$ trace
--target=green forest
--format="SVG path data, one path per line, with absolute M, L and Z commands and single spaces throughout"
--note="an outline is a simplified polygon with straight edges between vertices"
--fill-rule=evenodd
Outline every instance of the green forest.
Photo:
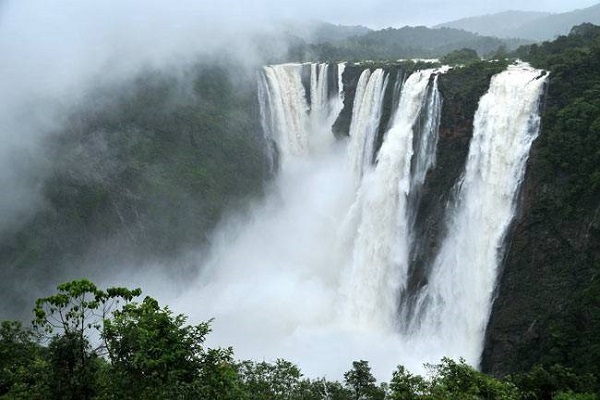
M 141 298 L 142 290 L 117 287 L 101 289 L 87 279 L 60 284 L 55 294 L 35 301 L 32 329 L 24 328 L 19 322 L 3 321 L 0 327 L 0 399 L 197 399 L 309 400 L 328 399 L 336 400 L 433 399 L 595 399 L 596 382 L 593 376 L 578 376 L 568 369 L 556 365 L 548 369 L 537 367 L 528 373 L 496 379 L 477 371 L 462 360 L 441 359 L 439 364 L 427 365 L 428 374 L 424 376 L 412 374 L 400 365 L 393 371 L 389 382 L 377 382 L 366 359 L 354 361 L 340 381 L 304 377 L 297 366 L 281 358 L 273 362 L 235 361 L 233 348 L 208 348 L 203 344 L 210 331 L 210 321 L 190 326 L 185 315 L 177 315 L 150 297 Z

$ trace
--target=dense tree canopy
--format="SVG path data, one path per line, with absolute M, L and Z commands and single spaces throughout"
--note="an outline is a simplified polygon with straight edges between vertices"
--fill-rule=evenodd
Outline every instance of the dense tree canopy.
M 99 289 L 87 279 L 60 284 L 57 294 L 36 301 L 34 326 L 42 333 L 38 334 L 17 322 L 3 321 L 0 327 L 0 399 L 179 399 L 252 400 L 311 400 L 496 399 L 500 400 L 525 399 L 595 399 L 594 391 L 599 389 L 590 377 L 576 375 L 568 369 L 557 366 L 547 370 L 539 366 L 530 373 L 503 380 L 499 380 L 479 372 L 464 362 L 444 358 L 439 364 L 428 366 L 430 373 L 427 377 L 412 374 L 401 366 L 397 367 L 389 383 L 378 383 L 371 371 L 368 361 L 360 360 L 352 363 L 352 368 L 343 375 L 343 382 L 305 378 L 297 365 L 282 359 L 273 362 L 235 361 L 232 348 L 209 349 L 203 344 L 210 329 L 209 321 L 189 326 L 184 315 L 176 315 L 150 297 L 137 301 L 142 291 L 122 288 Z

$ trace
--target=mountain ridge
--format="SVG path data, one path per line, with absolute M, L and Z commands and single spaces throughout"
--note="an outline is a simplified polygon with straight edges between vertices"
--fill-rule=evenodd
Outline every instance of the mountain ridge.
M 567 35 L 573 26 L 584 23 L 600 24 L 600 3 L 592 6 L 563 13 L 553 13 L 518 11 L 513 10 L 492 14 L 459 19 L 436 25 L 432 28 L 445 27 L 459 29 L 483 35 L 495 36 L 501 38 L 520 38 L 534 40 L 550 40 L 560 35 Z

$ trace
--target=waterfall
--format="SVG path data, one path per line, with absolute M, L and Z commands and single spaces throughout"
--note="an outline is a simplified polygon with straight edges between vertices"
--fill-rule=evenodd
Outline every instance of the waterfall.
M 390 129 L 386 134 L 378 155 L 375 169 L 363 179 L 357 199 L 357 205 L 352 207 L 351 212 L 361 214 L 351 217 L 358 222 L 356 229 L 352 252 L 352 257 L 346 279 L 341 290 L 344 295 L 344 308 L 353 324 L 367 328 L 377 325 L 383 328 L 391 328 L 396 320 L 398 296 L 405 288 L 408 271 L 409 231 L 407 200 L 416 177 L 411 172 L 415 126 L 424 106 L 430 77 L 435 70 L 426 70 L 413 73 L 403 85 L 397 110 Z M 433 148 L 426 146 L 431 137 L 428 132 L 420 136 L 425 142 L 417 147 L 427 150 Z M 419 169 L 425 168 L 430 164 L 418 158 Z M 354 110 L 360 112 L 353 118 L 362 118 L 361 108 L 356 106 L 356 99 Z M 366 143 L 363 152 L 372 151 L 372 143 Z M 435 84 L 431 92 L 438 92 Z M 357 89 L 357 96 L 364 92 Z M 430 111 L 437 116 L 439 111 Z M 366 70 L 360 80 L 366 76 Z M 350 132 L 354 134 L 353 125 Z M 420 157 L 426 159 L 426 154 Z
M 259 75 L 258 83 L 262 125 L 267 141 L 277 143 L 277 153 L 283 158 L 284 162 L 291 157 L 303 156 L 324 151 L 330 147 L 334 139 L 331 133 L 331 127 L 341 110 L 343 102 L 341 90 L 332 97 L 328 88 L 330 64 L 308 64 L 310 73 L 309 88 L 305 88 L 302 79 L 303 64 L 286 64 L 266 66 Z
M 306 154 L 309 152 L 309 137 L 308 114 L 309 108 L 306 98 L 306 94 L 301 77 L 302 65 L 292 64 L 269 66 L 264 68 L 266 78 L 264 82 L 267 86 L 269 104 L 262 107 L 271 109 L 271 127 L 267 132 L 273 135 L 272 139 L 278 144 L 281 155 L 284 158 Z
M 361 75 L 358 82 L 353 105 L 352 118 L 349 133 L 350 139 L 349 158 L 356 184 L 358 187 L 365 171 L 369 169 L 372 163 L 375 138 L 378 131 L 387 81 L 383 69 L 377 69 L 372 74 L 370 70 L 366 69 Z
M 277 172 L 264 202 L 254 206 L 247 217 L 226 221 L 215 235 L 193 300 L 183 300 L 202 321 L 215 317 L 211 346 L 234 346 L 238 357 L 261 359 L 283 357 L 298 363 L 307 374 L 341 376 L 353 359 L 372 360 L 375 373 L 387 374 L 399 363 L 418 373 L 424 363 L 437 363 L 443 356 L 462 357 L 474 365 L 479 360 L 500 264 L 505 236 L 515 212 L 517 195 L 531 144 L 539 130 L 538 103 L 546 77 L 525 64 L 514 65 L 492 78 L 488 92 L 480 99 L 466 166 L 442 221 L 444 235 L 436 245 L 430 263 L 417 272 L 412 256 L 420 244 L 415 232 L 416 215 L 428 184 L 428 174 L 435 166 L 442 102 L 438 85 L 447 69 L 416 71 L 406 78 L 401 70 L 385 96 L 390 78 L 384 68 L 370 70 L 353 64 L 274 64 L 259 71 L 258 96 L 266 141 L 271 147 Z M 348 117 L 348 138 L 334 139 L 331 128 L 338 117 Z M 384 105 L 390 112 L 390 121 L 382 127 Z M 408 285 L 416 275 L 423 286 Z
M 539 101 L 544 85 L 544 79 L 539 79 L 540 71 L 523 64 L 510 66 L 506 71 L 493 77 L 488 91 L 481 99 L 474 120 L 474 130 L 464 174 L 458 188 L 458 197 L 448 221 L 448 233 L 434 262 L 429 282 L 420 295 L 410 329 L 411 335 L 415 337 L 437 337 L 438 341 L 446 344 L 449 356 L 464 357 L 467 361 L 476 364 L 481 354 L 485 328 L 488 320 L 506 233 L 515 213 L 518 190 L 523 177 L 530 148 L 539 131 Z
M 426 102 L 424 109 L 426 111 L 422 116 L 418 130 L 418 140 L 415 141 L 415 158 L 413 164 L 413 169 L 410 193 L 411 195 L 419 192 L 425 181 L 426 175 L 431 168 L 435 166 L 439 127 L 440 123 L 442 102 L 438 88 L 438 75 L 435 75 L 427 97 L 425 98 Z

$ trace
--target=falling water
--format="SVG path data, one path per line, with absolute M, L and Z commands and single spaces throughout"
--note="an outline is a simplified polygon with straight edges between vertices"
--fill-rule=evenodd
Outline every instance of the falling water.
M 541 71 L 532 68 L 525 64 L 511 66 L 504 72 L 493 77 L 488 92 L 481 99 L 474 120 L 474 130 L 464 176 L 459 185 L 456 205 L 449 219 L 448 233 L 434 262 L 429 282 L 420 295 L 417 310 L 413 318 L 410 334 L 414 337 L 435 337 L 438 342 L 445 344 L 449 356 L 460 356 L 477 365 L 482 349 L 485 327 L 488 320 L 506 233 L 515 213 L 517 193 L 523 177 L 530 148 L 539 131 L 538 102 L 543 89 L 545 79 L 540 78 Z
M 351 212 L 360 214 L 351 218 L 358 222 L 355 235 L 349 269 L 342 284 L 341 292 L 344 296 L 343 307 L 349 320 L 355 325 L 368 329 L 375 326 L 385 329 L 392 329 L 397 311 L 398 295 L 404 290 L 408 271 L 408 240 L 409 234 L 407 202 L 412 184 L 411 164 L 413 157 L 413 144 L 415 125 L 423 107 L 432 70 L 414 72 L 403 85 L 396 116 L 390 129 L 386 134 L 378 155 L 375 169 L 362 180 L 357 200 L 358 204 L 352 207 Z M 429 140 L 428 135 L 422 135 L 424 140 Z M 363 146 L 369 150 L 370 143 Z
M 367 68 L 361 75 L 358 82 L 354 101 L 351 124 L 349 133 L 350 139 L 349 158 L 355 180 L 357 186 L 359 185 L 363 175 L 370 167 L 372 163 L 375 139 L 379 126 L 387 80 L 382 69 L 377 69 L 372 73 Z
M 310 85 L 308 94 L 302 82 L 302 64 L 287 64 L 267 66 L 259 76 L 259 98 L 261 109 L 262 124 L 267 138 L 277 143 L 278 151 L 284 160 L 296 156 L 304 156 L 324 151 L 330 147 L 334 139 L 331 133 L 331 126 L 337 117 L 342 108 L 341 92 L 330 98 L 328 84 L 329 64 L 310 64 Z M 309 93 L 310 99 L 310 106 L 307 98 Z

